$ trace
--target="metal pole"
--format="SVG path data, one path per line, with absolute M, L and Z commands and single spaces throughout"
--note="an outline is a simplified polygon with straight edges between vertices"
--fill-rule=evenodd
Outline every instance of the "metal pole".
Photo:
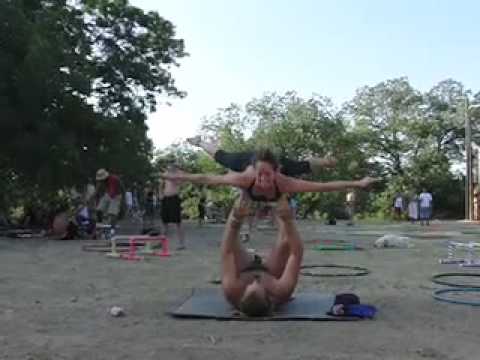
M 474 141 L 472 144 L 471 129 L 471 118 L 470 114 L 471 110 L 480 108 L 480 104 L 473 104 L 469 106 L 467 102 L 466 113 L 466 119 L 469 131 L 469 140 L 468 142 L 470 150 L 470 155 L 469 159 L 470 167 L 469 193 L 469 220 L 478 220 L 478 214 L 476 214 L 475 207 L 474 182 L 476 182 L 478 187 L 479 176 L 478 174 L 479 168 L 479 158 L 478 160 L 479 153 L 479 149 L 478 145 Z M 473 159 L 474 155 L 477 159 L 474 165 Z M 475 164 L 475 169 L 473 168 Z M 477 217 L 474 216 L 477 215 Z
M 471 129 L 470 118 L 468 112 L 468 107 L 467 98 L 465 97 L 464 105 L 465 111 L 465 137 L 466 159 L 466 170 L 465 193 L 465 220 L 472 220 L 473 216 L 471 196 L 472 184 L 472 175 L 471 142 Z

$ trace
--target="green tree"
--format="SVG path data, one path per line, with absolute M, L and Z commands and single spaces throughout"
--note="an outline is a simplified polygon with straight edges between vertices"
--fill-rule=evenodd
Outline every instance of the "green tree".
M 450 79 L 438 83 L 424 95 L 424 103 L 422 115 L 411 127 L 411 134 L 417 141 L 414 153 L 426 148 L 430 148 L 433 151 L 447 155 L 449 159 L 457 160 L 462 156 L 461 152 L 464 148 L 464 136 L 465 132 L 464 127 L 465 118 L 464 113 L 464 104 L 467 94 L 463 86 L 460 82 Z
M 47 194 L 68 186 L 81 183 L 99 167 L 107 167 L 129 179 L 150 173 L 153 145 L 147 137 L 146 114 L 156 108 L 158 95 L 182 97 L 186 94 L 176 88 L 171 69 L 185 53 L 183 40 L 175 38 L 174 26 L 154 12 L 146 12 L 129 4 L 127 0 L 103 1 L 80 0 L 76 1 L 30 1 L 13 0 L 0 2 L 0 139 L 3 143 L 0 158 L 0 172 L 8 175 L 1 180 L 4 186 L 8 184 L 22 188 L 27 193 Z
M 462 203 L 456 199 L 462 199 L 462 190 L 458 185 L 460 180 L 451 171 L 452 164 L 461 159 L 464 146 L 464 121 L 463 106 L 467 92 L 461 83 L 450 79 L 440 82 L 423 95 L 412 87 L 405 78 L 383 82 L 373 87 L 362 88 L 348 105 L 348 111 L 354 122 L 354 132 L 358 134 L 361 146 L 370 157 L 380 159 L 379 165 L 383 166 L 386 174 L 390 175 L 386 189 L 377 199 L 374 208 L 386 214 L 390 213 L 393 197 L 396 192 L 419 193 L 424 186 L 433 192 L 437 205 L 451 213 L 461 213 Z M 455 199 L 448 196 L 451 189 L 460 189 Z
M 419 119 L 422 102 L 422 95 L 412 87 L 406 78 L 400 78 L 382 82 L 372 87 L 367 86 L 359 89 L 352 101 L 347 104 L 346 111 L 354 124 L 354 130 L 357 134 L 360 141 L 360 150 L 372 158 L 378 158 L 390 175 L 402 175 L 404 171 L 404 163 L 412 148 L 412 140 L 409 136 L 409 127 Z
M 278 155 L 300 160 L 315 157 L 325 156 L 329 152 L 337 156 L 340 160 L 336 169 L 321 172 L 310 177 L 311 179 L 327 181 L 340 178 L 359 178 L 371 172 L 372 168 L 363 153 L 354 146 L 358 135 L 348 131 L 346 122 L 342 113 L 335 110 L 330 99 L 315 95 L 308 99 L 301 98 L 294 92 L 288 92 L 281 95 L 275 93 L 267 94 L 260 98 L 253 99 L 244 106 L 234 104 L 210 117 L 203 123 L 202 132 L 205 137 L 218 140 L 221 148 L 230 151 L 236 151 L 253 150 L 260 147 L 267 147 L 274 150 Z M 301 194 L 299 198 L 301 206 L 300 213 L 305 216 L 309 216 L 315 213 L 322 214 L 333 212 L 338 216 L 342 215 L 345 194 L 341 193 Z M 214 170 L 218 172 L 225 171 L 217 166 Z M 235 193 L 225 193 L 227 197 Z

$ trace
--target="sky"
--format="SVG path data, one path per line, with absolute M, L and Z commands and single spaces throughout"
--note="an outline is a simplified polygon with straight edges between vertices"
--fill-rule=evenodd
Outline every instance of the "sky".
M 176 26 L 176 37 L 184 39 L 189 56 L 180 60 L 180 67 L 174 69 L 173 74 L 178 88 L 189 93 L 185 99 L 161 99 L 157 112 L 150 114 L 148 119 L 149 135 L 158 149 L 196 134 L 204 117 L 214 115 L 218 109 L 233 103 L 243 104 L 268 92 L 284 92 L 292 89 L 305 98 L 315 93 L 329 97 L 339 106 L 353 97 L 357 88 L 367 85 L 371 86 L 388 79 L 406 76 L 414 87 L 421 91 L 426 91 L 442 80 L 450 78 L 460 81 L 475 92 L 480 91 L 480 28 L 478 24 L 480 2 L 463 0 L 405 0 L 399 1 L 375 0 L 165 0 L 130 0 L 130 3 L 143 9 L 156 11 Z

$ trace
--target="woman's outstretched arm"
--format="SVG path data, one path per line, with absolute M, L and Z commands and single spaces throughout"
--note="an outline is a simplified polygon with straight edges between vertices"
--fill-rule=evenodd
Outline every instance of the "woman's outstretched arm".
M 281 191 L 287 193 L 316 192 L 325 192 L 342 191 L 347 189 L 356 188 L 366 188 L 372 184 L 381 180 L 377 178 L 366 177 L 360 180 L 346 181 L 318 182 L 302 180 L 288 177 L 284 177 L 279 183 L 281 184 Z
M 222 175 L 208 174 L 193 174 L 182 171 L 178 171 L 174 173 L 163 173 L 161 176 L 163 179 L 168 180 L 189 182 L 197 184 L 202 184 L 214 186 L 233 186 L 243 188 L 247 186 L 245 176 L 240 173 L 230 172 L 226 174 Z

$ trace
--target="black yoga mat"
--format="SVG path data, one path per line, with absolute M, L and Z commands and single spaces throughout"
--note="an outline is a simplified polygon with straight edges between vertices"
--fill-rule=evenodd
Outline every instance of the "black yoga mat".
M 167 312 L 172 316 L 183 318 L 196 318 L 224 320 L 268 320 L 272 321 L 285 320 L 309 320 L 336 321 L 359 320 L 359 318 L 353 317 L 333 316 L 327 315 L 331 308 L 334 302 L 335 296 L 313 292 L 304 292 L 295 294 L 294 298 L 290 301 L 277 307 L 272 316 L 259 318 L 246 317 L 238 313 L 225 299 L 221 290 L 213 288 L 196 289 L 188 298 L 172 311 Z

